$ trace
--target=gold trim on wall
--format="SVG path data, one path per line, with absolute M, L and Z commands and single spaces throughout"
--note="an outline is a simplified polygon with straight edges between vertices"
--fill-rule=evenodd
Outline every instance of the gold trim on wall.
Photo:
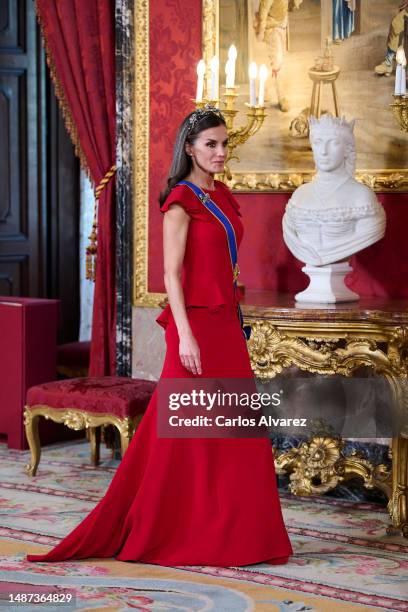
M 218 1 L 210 0 L 202 0 L 202 20 L 203 24 L 202 31 L 202 41 L 203 57 L 207 70 L 207 80 L 210 75 L 210 61 L 214 55 L 218 55 L 219 43 L 219 5 Z
M 134 20 L 134 30 L 135 34 L 134 47 L 135 60 L 133 124 L 134 128 L 134 209 L 133 220 L 134 254 L 133 296 L 134 305 L 141 306 L 152 306 L 152 296 L 148 292 L 148 256 L 149 184 L 149 83 L 149 0 L 139 0 L 135 3 Z
M 148 237 L 149 215 L 149 112 L 150 108 L 149 99 L 150 94 L 149 77 L 149 0 L 136 0 L 134 15 L 134 31 L 135 35 L 134 46 L 135 65 L 133 102 L 134 150 L 134 186 L 133 243 L 134 249 L 133 305 L 140 307 L 160 307 L 167 294 L 148 292 Z
M 239 191 L 284 192 L 293 190 L 303 183 L 310 181 L 314 173 L 309 170 L 295 172 L 236 172 L 232 171 L 232 179 L 226 182 L 230 188 Z M 406 191 L 408 187 L 408 170 L 400 169 L 364 169 L 356 171 L 356 179 L 378 192 L 397 191 Z M 202 31 L 203 51 L 203 57 L 207 64 L 213 55 L 219 55 L 219 0 L 203 0 L 203 27 Z
M 305 182 L 309 182 L 314 177 L 314 172 L 307 171 L 294 173 L 288 172 L 274 173 L 256 172 L 240 173 L 232 171 L 232 179 L 223 181 L 233 190 L 244 192 L 291 192 Z M 384 192 L 407 191 L 408 187 L 408 171 L 394 170 L 369 170 L 365 171 L 356 171 L 355 178 L 372 189 L 378 192 Z

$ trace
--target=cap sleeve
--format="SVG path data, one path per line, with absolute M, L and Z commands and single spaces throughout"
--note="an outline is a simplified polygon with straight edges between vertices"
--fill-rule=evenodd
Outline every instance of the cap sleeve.
M 171 204 L 178 204 L 182 206 L 187 213 L 191 216 L 195 215 L 200 212 L 202 206 L 196 195 L 192 191 L 190 188 L 185 185 L 181 185 L 173 188 L 160 209 L 163 214 L 168 211 Z
M 217 185 L 223 192 L 226 196 L 228 200 L 231 204 L 236 212 L 238 216 L 242 216 L 241 212 L 240 211 L 240 206 L 238 202 L 233 195 L 231 191 L 224 183 L 220 181 L 216 181 Z

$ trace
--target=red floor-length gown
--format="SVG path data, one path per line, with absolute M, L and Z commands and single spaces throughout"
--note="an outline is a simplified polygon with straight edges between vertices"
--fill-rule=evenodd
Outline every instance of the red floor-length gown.
M 155 392 L 144 416 L 103 498 L 84 520 L 51 551 L 42 555 L 27 555 L 29 561 L 56 561 L 94 557 L 112 557 L 124 561 L 136 561 L 165 565 L 192 565 L 237 566 L 269 561 L 284 562 L 293 552 L 282 518 L 270 441 L 266 438 L 159 438 L 156 430 L 157 396 Z M 252 374 L 248 353 L 237 316 L 232 282 L 231 263 L 224 229 L 185 185 L 173 189 L 162 209 L 164 213 L 171 203 L 180 202 L 191 217 L 189 227 L 184 261 L 183 286 L 189 321 L 200 348 L 203 378 L 251 378 Z M 182 366 L 179 356 L 179 338 L 170 308 L 166 308 L 157 320 L 166 330 L 167 350 L 161 378 L 184 378 L 193 376 Z M 239 245 L 243 233 L 238 204 L 223 183 L 216 182 L 216 190 L 207 192 L 233 223 Z

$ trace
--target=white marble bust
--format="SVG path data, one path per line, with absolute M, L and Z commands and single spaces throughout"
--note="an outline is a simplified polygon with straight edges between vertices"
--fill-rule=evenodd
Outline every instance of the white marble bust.
M 310 140 L 317 171 L 315 178 L 309 183 L 304 184 L 297 188 L 288 202 L 282 223 L 285 243 L 298 260 L 306 263 L 308 268 L 305 272 L 309 274 L 309 267 L 323 266 L 345 261 L 352 255 L 374 243 L 384 236 L 386 223 L 385 213 L 374 192 L 369 188 L 355 180 L 355 141 L 353 132 L 354 121 L 349 123 L 343 118 L 336 118 L 324 114 L 320 120 L 310 117 Z M 321 301 L 342 301 L 335 299 Z

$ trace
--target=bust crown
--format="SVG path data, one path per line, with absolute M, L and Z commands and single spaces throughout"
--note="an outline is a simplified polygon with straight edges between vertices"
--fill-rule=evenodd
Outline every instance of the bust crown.
M 355 123 L 354 119 L 348 123 L 344 116 L 340 118 L 325 114 L 319 119 L 313 116 L 309 117 L 310 134 L 314 135 L 320 132 L 329 130 L 338 132 L 347 137 L 347 139 L 353 138 L 353 132 Z

